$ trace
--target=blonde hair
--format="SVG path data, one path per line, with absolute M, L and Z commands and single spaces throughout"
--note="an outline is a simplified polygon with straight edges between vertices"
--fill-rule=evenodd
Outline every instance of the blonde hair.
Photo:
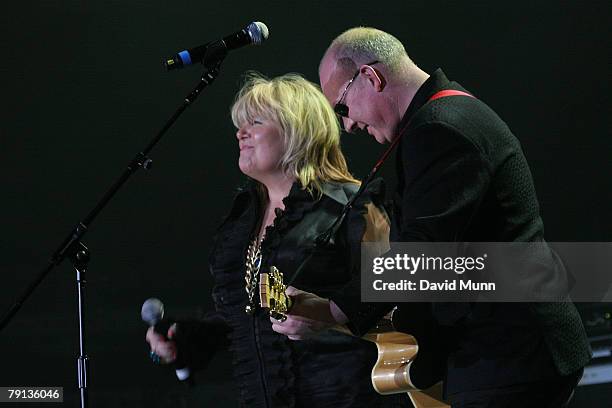
M 231 114 L 234 125 L 240 127 L 246 123 L 252 123 L 253 119 L 258 118 L 270 120 L 279 125 L 283 138 L 285 152 L 281 158 L 280 165 L 285 174 L 298 180 L 303 188 L 320 196 L 322 192 L 322 183 L 330 181 L 360 183 L 350 173 L 340 146 L 340 128 L 334 112 L 317 85 L 310 82 L 297 74 L 287 74 L 276 78 L 268 79 L 257 73 L 249 73 L 231 108 Z
M 332 55 L 334 59 L 342 65 L 351 65 L 345 69 L 352 71 L 359 65 L 368 63 L 373 61 L 377 61 L 388 68 L 392 73 L 401 74 L 406 67 L 406 62 L 413 64 L 407 54 L 403 45 L 397 38 L 390 34 L 374 28 L 368 27 L 355 27 L 344 32 L 334 39 L 326 51 L 326 55 Z

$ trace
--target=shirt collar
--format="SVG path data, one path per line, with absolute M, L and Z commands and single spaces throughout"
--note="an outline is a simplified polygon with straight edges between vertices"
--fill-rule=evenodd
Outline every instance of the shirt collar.
M 443 89 L 448 89 L 450 82 L 442 70 L 443 69 L 437 68 L 430 76 L 419 88 L 408 107 L 400 123 L 399 129 L 403 129 L 411 118 L 429 99 L 433 95 L 437 92 Z
M 343 187 L 343 183 L 330 181 L 322 183 L 322 194 L 332 199 L 342 205 L 345 205 L 349 200 L 345 187 Z M 315 197 L 305 189 L 303 189 L 300 182 L 296 181 L 292 186 L 288 196 L 283 199 L 292 202 L 301 202 L 316 201 Z M 250 178 L 245 187 L 241 188 L 238 193 L 238 197 L 242 196 L 245 198 L 250 195 L 252 199 L 256 199 L 256 182 Z M 357 190 L 359 186 L 356 184 L 353 186 L 347 187 L 352 193 Z

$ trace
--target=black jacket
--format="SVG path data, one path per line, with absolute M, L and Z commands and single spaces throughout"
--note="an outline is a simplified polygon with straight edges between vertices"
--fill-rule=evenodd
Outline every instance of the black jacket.
M 520 242 L 543 241 L 543 227 L 531 174 L 519 142 L 499 116 L 479 99 L 462 96 L 451 96 L 428 102 L 431 96 L 443 89 L 465 90 L 459 84 L 449 81 L 441 70 L 437 70 L 419 89 L 403 117 L 400 129 L 408 125 L 399 144 L 397 154 L 397 185 L 394 201 L 392 240 L 408 242 L 430 241 L 439 242 Z M 407 303 L 404 308 L 417 319 L 404 319 L 408 324 L 402 331 L 419 333 L 432 318 L 448 340 L 448 366 L 447 389 L 450 393 L 498 387 L 566 375 L 582 368 L 590 360 L 590 351 L 583 326 L 572 302 L 559 303 L 505 304 L 433 303 L 428 306 Z M 365 332 L 375 319 L 376 310 L 369 305 L 359 305 L 344 311 L 354 318 L 352 323 L 357 332 Z

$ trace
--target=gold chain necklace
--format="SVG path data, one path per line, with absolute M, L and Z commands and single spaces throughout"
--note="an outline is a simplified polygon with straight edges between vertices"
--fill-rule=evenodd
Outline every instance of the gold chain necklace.
M 254 298 L 262 260 L 261 249 L 261 243 L 256 235 L 248 246 L 245 263 L 246 268 L 245 279 L 246 283 L 245 287 L 248 297 L 248 303 L 245 308 L 245 312 L 248 314 L 253 314 L 255 310 L 255 303 Z

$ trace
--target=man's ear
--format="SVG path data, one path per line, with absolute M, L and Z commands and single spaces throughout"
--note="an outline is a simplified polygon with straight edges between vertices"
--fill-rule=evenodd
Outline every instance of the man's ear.
M 362 65 L 360 68 L 360 74 L 365 76 L 368 81 L 374 88 L 376 92 L 382 92 L 386 85 L 386 81 L 382 73 L 373 67 L 369 65 Z

